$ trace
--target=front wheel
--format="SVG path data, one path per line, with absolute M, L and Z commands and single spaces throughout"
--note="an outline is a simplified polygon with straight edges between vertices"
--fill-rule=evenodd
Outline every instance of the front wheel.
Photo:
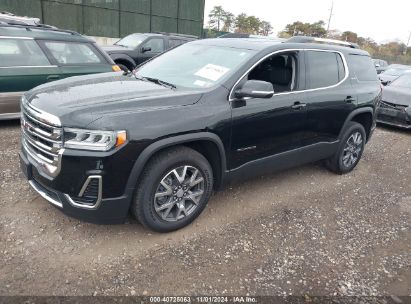
M 129 73 L 131 71 L 128 66 L 127 66 L 123 64 L 117 63 L 117 66 L 121 68 L 120 69 L 126 73 Z
M 356 167 L 362 156 L 365 147 L 366 139 L 366 135 L 364 127 L 360 124 L 355 122 L 350 122 L 342 138 L 342 140 L 338 150 L 336 154 L 326 161 L 327 167 L 332 171 L 338 174 L 345 174 L 350 172 Z
M 186 147 L 176 147 L 161 152 L 153 157 L 149 162 L 145 168 L 139 183 L 132 207 L 132 212 L 138 221 L 146 227 L 159 232 L 167 232 L 179 229 L 191 223 L 204 209 L 211 195 L 213 187 L 213 173 L 210 164 L 201 154 L 196 151 Z

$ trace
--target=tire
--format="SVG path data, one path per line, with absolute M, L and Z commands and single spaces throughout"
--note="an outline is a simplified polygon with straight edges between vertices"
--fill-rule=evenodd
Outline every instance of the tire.
M 326 162 L 326 166 L 333 172 L 342 175 L 350 172 L 356 167 L 362 156 L 365 147 L 366 139 L 366 133 L 364 128 L 361 124 L 354 122 L 349 122 L 347 127 L 342 138 L 340 145 L 337 152 L 330 158 Z
M 199 216 L 206 206 L 212 193 L 213 185 L 213 174 L 211 166 L 204 156 L 192 149 L 185 147 L 174 147 L 158 153 L 146 165 L 138 184 L 137 189 L 131 208 L 132 213 L 137 220 L 145 227 L 158 232 L 170 232 L 179 229 L 188 225 Z
M 127 73 L 131 72 L 130 71 L 130 70 L 126 65 L 119 63 L 116 64 L 122 69 L 120 70 L 122 70 Z

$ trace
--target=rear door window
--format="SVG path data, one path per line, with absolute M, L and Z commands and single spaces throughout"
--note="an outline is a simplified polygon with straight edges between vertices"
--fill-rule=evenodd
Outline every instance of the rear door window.
M 59 41 L 46 41 L 44 44 L 54 58 L 59 64 L 64 65 L 89 64 L 99 64 L 106 63 L 102 57 L 90 44 L 84 43 L 61 42 Z
M 350 58 L 351 67 L 354 71 L 355 75 L 359 81 L 377 81 L 377 73 L 373 63 L 370 57 L 369 56 L 361 55 L 357 55 L 351 54 L 349 58 Z
M 0 67 L 27 66 L 50 66 L 50 62 L 48 60 L 46 56 L 41 49 L 34 40 L 16 39 L 5 39 L 1 38 L 0 41 Z
M 313 89 L 324 88 L 338 84 L 345 76 L 345 71 L 342 59 L 340 54 L 334 52 L 318 51 L 306 51 L 306 58 L 308 66 L 307 76 L 308 80 L 308 88 Z

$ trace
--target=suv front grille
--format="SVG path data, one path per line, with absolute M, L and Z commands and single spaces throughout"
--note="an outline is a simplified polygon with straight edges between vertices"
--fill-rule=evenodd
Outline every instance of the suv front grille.
M 27 153 L 31 156 L 46 169 L 48 174 L 55 177 L 58 173 L 60 167 L 61 157 L 63 150 L 62 131 L 61 127 L 44 121 L 43 115 L 50 115 L 33 108 L 25 102 L 22 102 L 22 114 L 21 118 L 22 138 L 22 144 Z

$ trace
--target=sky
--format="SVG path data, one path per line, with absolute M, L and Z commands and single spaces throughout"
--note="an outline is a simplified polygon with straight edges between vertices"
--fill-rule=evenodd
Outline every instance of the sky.
M 347 31 L 352 31 L 357 33 L 363 37 L 370 37 L 380 43 L 395 40 L 400 40 L 406 44 L 411 31 L 411 0 L 334 0 L 334 8 L 330 28 L 334 30 Z M 221 5 L 224 9 L 237 15 L 243 12 L 249 15 L 253 15 L 263 20 L 269 21 L 274 28 L 274 35 L 283 30 L 286 25 L 295 21 L 310 22 L 315 22 L 323 19 L 327 24 L 333 0 L 221 0 L 205 0 L 205 22 L 208 22 L 208 14 L 214 6 Z

